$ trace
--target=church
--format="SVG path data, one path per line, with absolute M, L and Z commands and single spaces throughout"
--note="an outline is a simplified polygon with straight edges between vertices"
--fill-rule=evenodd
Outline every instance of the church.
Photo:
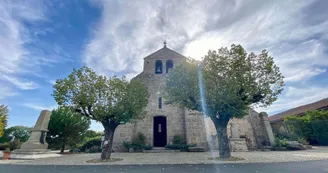
M 134 78 L 147 86 L 149 95 L 149 101 L 146 110 L 146 114 L 143 119 L 136 122 L 118 126 L 114 134 L 113 151 L 121 151 L 123 148 L 122 143 L 125 141 L 130 141 L 139 133 L 144 134 L 148 145 L 155 147 L 164 147 L 169 144 L 172 144 L 172 140 L 175 135 L 179 135 L 189 144 L 195 144 L 200 147 L 202 147 L 218 149 L 218 142 L 215 128 L 213 122 L 208 118 L 204 118 L 200 112 L 181 107 L 166 104 L 163 95 L 163 88 L 170 69 L 186 60 L 186 57 L 168 48 L 164 41 L 164 47 L 149 55 L 144 58 L 143 71 Z M 227 131 L 229 138 L 230 147 L 232 151 L 245 151 L 271 145 L 273 136 L 270 124 L 267 119 L 267 113 L 258 113 L 252 109 L 249 109 L 249 114 L 241 119 L 233 119 L 229 122 Z

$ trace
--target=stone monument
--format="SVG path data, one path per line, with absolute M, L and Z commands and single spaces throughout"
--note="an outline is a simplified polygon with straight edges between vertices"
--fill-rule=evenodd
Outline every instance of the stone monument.
M 45 139 L 46 139 L 46 134 L 48 131 L 48 126 L 50 118 L 50 111 L 46 110 L 42 110 L 36 123 L 34 127 L 31 131 L 31 134 L 29 138 L 26 142 L 22 144 L 21 148 L 12 152 L 11 157 L 11 159 L 34 159 L 41 158 L 52 157 L 61 156 L 58 154 L 50 153 L 52 152 L 48 149 L 48 145 Z

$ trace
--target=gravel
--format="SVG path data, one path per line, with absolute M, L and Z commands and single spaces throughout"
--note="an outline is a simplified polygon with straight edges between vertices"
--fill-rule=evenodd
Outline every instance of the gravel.
M 64 155 L 60 157 L 25 161 L 27 160 L 14 160 L 8 161 L 0 160 L 0 164 L 12 164 L 35 165 L 105 165 L 135 165 L 158 164 L 211 164 L 215 163 L 219 164 L 226 163 L 267 163 L 290 162 L 294 162 L 316 160 L 328 160 L 328 147 L 317 147 L 311 150 L 299 151 L 269 151 L 265 152 L 261 151 L 239 152 L 233 152 L 232 156 L 245 159 L 243 160 L 235 161 L 231 161 L 209 160 L 208 158 L 218 157 L 219 155 L 218 151 L 212 152 L 191 152 L 169 153 L 112 153 L 112 158 L 119 158 L 123 159 L 122 161 L 101 163 L 87 163 L 87 161 L 100 158 L 100 153 L 92 154 L 78 154 Z

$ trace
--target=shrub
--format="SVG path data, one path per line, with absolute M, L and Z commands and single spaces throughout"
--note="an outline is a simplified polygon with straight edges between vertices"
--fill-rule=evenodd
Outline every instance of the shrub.
M 173 138 L 172 143 L 175 144 L 185 144 L 184 140 L 183 140 L 182 136 L 178 135 L 175 135 Z
M 0 150 L 4 150 L 10 147 L 9 144 L 10 143 L 1 143 L 0 146 Z
M 171 145 L 166 145 L 165 148 L 171 149 L 184 151 L 188 151 L 189 146 L 190 147 L 194 147 L 197 145 L 193 144 L 173 144 Z
M 131 147 L 132 148 L 135 150 L 141 150 L 143 149 L 148 150 L 152 149 L 152 146 L 146 145 L 146 138 L 143 133 L 138 133 L 137 137 L 133 138 L 132 141 L 133 142 L 128 142 L 124 141 L 123 143 L 123 147 L 128 151 Z
M 284 121 L 290 128 L 292 135 L 298 130 L 301 131 L 302 135 L 304 135 L 305 140 L 309 141 L 312 143 L 316 143 L 316 142 L 323 145 L 328 145 L 328 111 L 326 110 L 313 110 L 315 111 L 310 111 L 305 113 L 305 115 L 301 117 L 299 116 L 289 116 L 284 119 Z
M 304 138 L 298 138 L 298 140 L 297 140 L 300 144 L 307 145 L 310 143 Z
M 123 141 L 123 146 L 128 152 L 131 147 L 131 142 Z
M 151 150 L 153 148 L 151 147 L 153 146 L 148 145 L 144 146 L 144 149 L 147 150 Z
M 13 150 L 18 149 L 22 146 L 21 145 L 20 139 L 14 139 L 14 141 L 9 144 L 10 148 L 10 150 Z
M 101 152 L 101 150 L 100 146 L 97 146 L 95 145 L 87 149 L 86 150 L 87 153 L 97 153 Z
M 101 136 L 96 137 L 92 138 L 91 138 L 78 148 L 82 151 L 82 152 L 87 150 L 90 149 L 92 148 L 90 147 L 98 146 L 100 149 L 101 143 Z
M 276 138 L 275 141 L 275 147 L 274 145 L 275 148 L 288 147 L 288 140 L 286 139 L 282 139 Z
M 132 145 L 133 144 L 137 146 L 144 146 L 146 141 L 146 138 L 144 134 L 140 133 L 138 133 L 136 139 L 135 137 L 132 141 Z

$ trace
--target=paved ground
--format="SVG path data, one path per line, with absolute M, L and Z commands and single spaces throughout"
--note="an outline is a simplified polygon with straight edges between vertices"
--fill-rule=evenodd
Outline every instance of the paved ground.
M 197 153 L 188 152 L 174 153 L 113 153 L 112 156 L 114 158 L 122 158 L 123 160 L 118 162 L 108 163 L 101 163 L 107 165 L 129 165 L 162 164 L 207 164 L 244 163 L 268 163 L 291 162 L 295 162 L 315 160 L 326 160 L 328 163 L 328 147 L 319 147 L 314 149 L 303 151 L 266 152 L 233 152 L 232 155 L 246 159 L 242 161 L 233 161 L 229 162 L 225 161 L 214 161 L 207 159 L 214 156 L 218 156 L 218 152 L 210 153 L 211 152 Z M 86 163 L 85 161 L 99 158 L 101 154 L 97 153 L 98 154 L 81 154 L 65 155 L 61 157 L 43 159 L 31 161 L 16 160 L 12 160 L 8 161 L 0 160 L 0 164 L 40 165 L 84 165 L 88 164 L 95 165 L 94 163 Z
M 49 165 L 0 165 L 0 172 L 11 173 L 58 173 L 56 172 L 65 173 L 94 173 L 99 172 L 122 173 L 189 173 L 255 173 L 306 173 L 310 172 L 321 173 L 328 173 L 328 168 L 327 161 L 306 161 L 304 162 L 280 163 L 250 163 L 246 164 L 242 163 L 236 164 L 221 164 L 215 165 L 211 164 L 193 165 L 146 165 L 140 166 L 118 165 L 92 165 L 67 166 L 61 165 L 57 166 Z

